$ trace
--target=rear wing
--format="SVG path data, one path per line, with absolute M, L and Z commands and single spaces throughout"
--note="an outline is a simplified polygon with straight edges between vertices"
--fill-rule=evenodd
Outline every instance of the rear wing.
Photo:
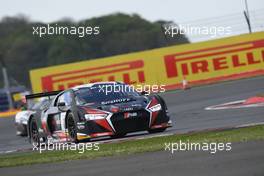
M 26 95 L 26 100 L 37 98 L 47 97 L 50 98 L 52 96 L 54 96 L 60 93 L 61 92 L 63 91 L 61 90 L 57 91 L 47 92 L 32 94 L 28 95 Z
M 41 104 L 45 104 L 46 101 L 51 102 L 51 101 L 54 97 L 55 96 L 63 91 L 53 91 L 51 92 L 46 92 L 34 94 L 27 95 L 25 96 L 26 100 L 26 107 L 24 108 L 29 109 L 33 109 L 40 108 L 38 107 L 43 105 Z M 46 99 L 42 99 L 41 101 L 41 98 L 45 98 Z M 44 97 L 48 97 L 46 98 Z

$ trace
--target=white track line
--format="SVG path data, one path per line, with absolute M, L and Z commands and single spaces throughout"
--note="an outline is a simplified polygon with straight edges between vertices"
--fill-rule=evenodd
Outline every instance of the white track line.
M 246 100 L 237 100 L 239 101 L 235 101 L 222 104 L 210 106 L 205 108 L 205 110 L 216 110 L 231 109 L 245 108 L 254 107 L 264 107 L 264 103 L 248 104 L 243 104 Z M 242 105 L 235 105 L 237 104 L 241 104 Z

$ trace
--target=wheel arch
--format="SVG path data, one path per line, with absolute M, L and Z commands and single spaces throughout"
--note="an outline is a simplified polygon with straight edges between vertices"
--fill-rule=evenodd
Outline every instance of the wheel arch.
M 154 94 L 153 97 L 154 97 L 158 100 L 162 107 L 165 107 L 163 108 L 166 112 L 167 109 L 167 106 L 165 101 L 160 95 L 156 94 Z

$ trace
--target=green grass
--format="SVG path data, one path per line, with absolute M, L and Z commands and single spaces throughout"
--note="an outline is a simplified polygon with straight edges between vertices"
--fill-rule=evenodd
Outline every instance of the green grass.
M 165 143 L 184 141 L 195 142 L 244 142 L 254 140 L 264 140 L 264 125 L 257 125 L 259 126 L 248 127 L 237 129 L 228 130 L 222 131 L 214 131 L 202 132 L 189 134 L 169 135 L 171 136 L 155 137 L 151 138 L 120 142 L 118 143 L 100 144 L 100 149 L 97 151 L 86 151 L 82 154 L 77 151 L 48 151 L 41 153 L 34 151 L 26 153 L 15 153 L 0 155 L 0 167 L 8 167 L 22 165 L 28 165 L 40 163 L 47 163 L 80 159 L 91 159 L 101 157 L 110 156 L 114 156 L 127 155 L 137 153 L 159 151 L 164 150 L 165 146 Z

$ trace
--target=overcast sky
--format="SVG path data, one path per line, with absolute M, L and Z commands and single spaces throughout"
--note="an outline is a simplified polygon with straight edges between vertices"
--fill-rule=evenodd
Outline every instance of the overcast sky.
M 231 27 L 231 33 L 216 37 L 221 37 L 248 33 L 248 27 L 243 12 L 245 9 L 245 0 L 92 0 L 47 0 L 43 1 L 37 0 L 0 0 L 0 19 L 6 16 L 14 16 L 22 14 L 28 17 L 32 21 L 44 22 L 48 23 L 57 21 L 64 18 L 69 18 L 76 21 L 109 14 L 119 12 L 130 14 L 135 13 L 148 20 L 153 21 L 161 20 L 172 21 L 180 25 L 203 26 L 216 26 Z M 262 31 L 264 28 L 264 0 L 248 0 L 249 11 L 251 11 L 251 23 L 253 32 L 258 31 Z M 187 33 L 187 35 L 192 42 L 213 39 L 207 35 L 200 35 L 194 36 Z
M 1 4 L 0 9 L 0 18 L 7 16 L 13 16 L 19 14 L 25 14 L 33 21 L 52 22 L 61 19 L 65 17 L 69 17 L 75 20 L 79 20 L 108 14 L 116 12 L 132 13 L 136 13 L 149 20 L 154 21 L 161 19 L 168 20 L 172 20 L 177 23 L 213 17 L 221 16 L 234 13 L 241 12 L 244 10 L 244 0 L 171 0 L 47 0 L 43 1 L 33 0 L 0 0 Z M 264 0 L 248 0 L 250 10 L 259 9 L 264 8 Z

